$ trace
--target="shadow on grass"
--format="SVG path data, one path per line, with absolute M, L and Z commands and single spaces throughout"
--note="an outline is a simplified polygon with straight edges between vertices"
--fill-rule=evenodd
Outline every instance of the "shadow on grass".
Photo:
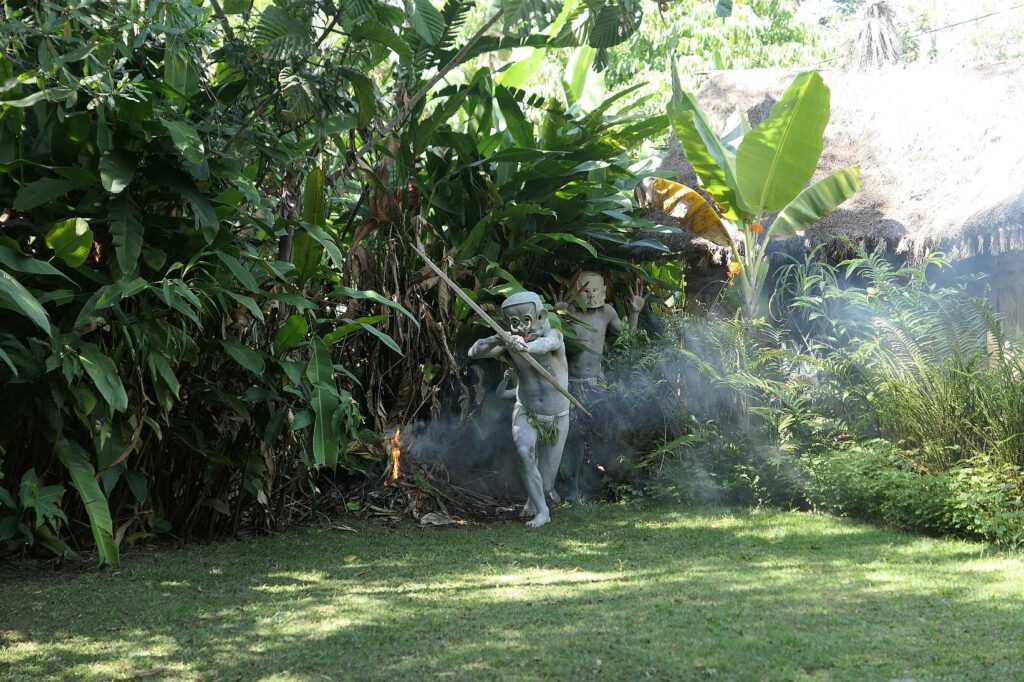
M 151 556 L 118 574 L 92 574 L 53 584 L 19 580 L 1 600 L 2 632 L 10 649 L 0 660 L 18 678 L 150 677 L 240 679 L 590 678 L 721 679 L 1014 679 L 1024 645 L 1023 570 L 1020 559 L 979 557 L 979 545 L 925 539 L 807 514 L 686 514 L 593 508 L 563 512 L 550 528 L 534 534 L 512 525 L 430 531 L 362 526 L 357 536 L 314 531 Z

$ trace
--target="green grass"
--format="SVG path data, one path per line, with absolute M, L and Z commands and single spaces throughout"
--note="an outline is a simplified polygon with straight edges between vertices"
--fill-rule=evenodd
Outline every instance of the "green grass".
M 1008 680 L 1024 678 L 1024 562 L 1020 555 L 997 555 L 980 544 L 909 536 L 835 518 L 798 513 L 640 510 L 611 505 L 557 510 L 553 525 L 532 533 L 515 524 L 439 529 L 352 524 L 357 533 L 327 529 L 298 530 L 271 537 L 127 556 L 121 569 L 30 577 L 4 577 L 0 603 L 0 678 L 13 679 L 382 679 L 454 679 L 885 680 Z

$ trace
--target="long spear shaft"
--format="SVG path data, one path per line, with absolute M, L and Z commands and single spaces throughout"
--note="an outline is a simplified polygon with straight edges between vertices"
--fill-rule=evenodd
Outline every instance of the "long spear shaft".
M 507 339 L 508 335 L 494 320 L 435 264 L 429 258 L 422 250 L 415 246 L 410 246 L 430 268 L 475 312 L 503 339 Z M 554 378 L 531 354 L 525 351 L 519 351 L 519 355 L 535 370 L 553 386 L 586 416 L 592 417 L 591 413 Z

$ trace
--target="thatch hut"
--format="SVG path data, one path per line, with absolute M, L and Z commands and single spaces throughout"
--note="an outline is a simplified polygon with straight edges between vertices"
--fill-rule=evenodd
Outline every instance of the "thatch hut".
M 996 305 L 1018 329 L 1024 324 L 1024 62 L 959 66 L 937 65 L 895 66 L 873 71 L 822 71 L 823 78 L 831 89 L 831 120 L 825 132 L 824 152 L 815 179 L 856 163 L 862 167 L 862 189 L 850 201 L 801 235 L 776 242 L 774 252 L 796 255 L 822 243 L 834 259 L 847 255 L 852 244 L 914 262 L 935 250 L 943 251 L 959 270 L 989 272 Z M 764 119 L 798 71 L 787 68 L 712 72 L 697 95 L 713 126 L 720 128 L 737 108 L 746 111 L 754 127 Z M 709 281 L 722 279 L 725 250 L 685 233 L 670 244 L 689 258 L 694 289 L 706 289 Z M 672 140 L 661 169 L 674 171 L 681 182 L 696 187 L 696 178 L 677 140 Z

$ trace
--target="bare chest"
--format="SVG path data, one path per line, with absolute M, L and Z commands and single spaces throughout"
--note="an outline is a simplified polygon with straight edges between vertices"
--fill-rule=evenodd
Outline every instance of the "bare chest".
M 603 347 L 607 333 L 608 323 L 607 315 L 602 311 L 576 313 L 574 316 L 576 320 L 571 324 L 579 342 L 589 348 Z

